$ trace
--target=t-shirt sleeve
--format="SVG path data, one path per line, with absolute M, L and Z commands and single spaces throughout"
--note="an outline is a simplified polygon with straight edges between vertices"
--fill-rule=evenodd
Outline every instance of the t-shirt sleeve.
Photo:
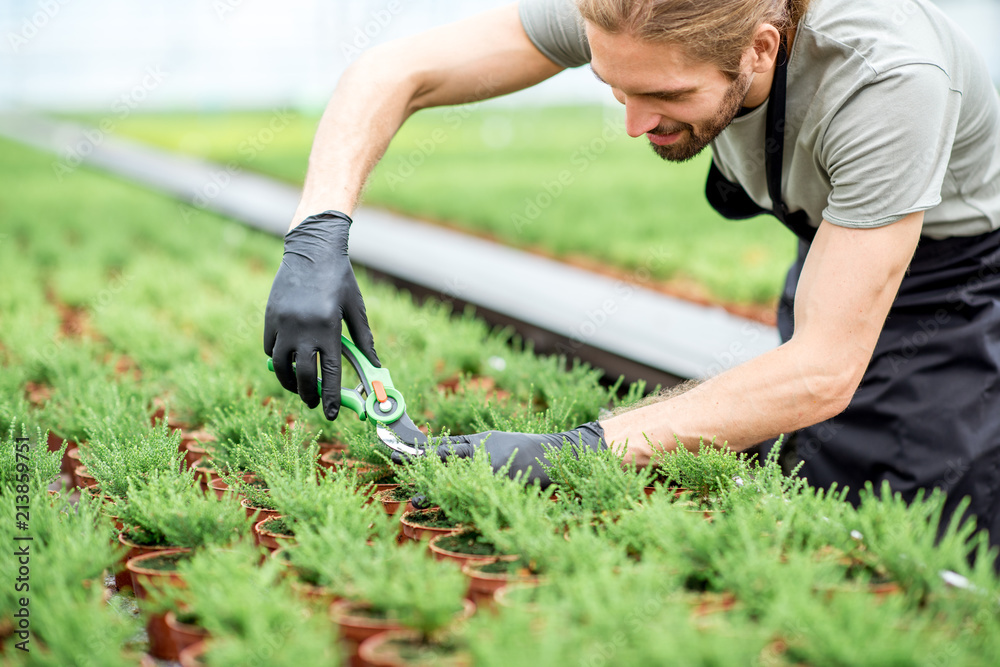
M 836 113 L 828 127 L 822 144 L 821 157 L 829 175 L 832 189 L 823 218 L 836 225 L 857 228 L 885 226 L 916 212 L 933 208 L 941 202 L 941 192 L 956 134 L 961 107 L 961 94 L 953 89 L 947 73 L 932 65 L 914 64 L 899 67 L 882 74 L 856 92 Z
M 529 38 L 542 53 L 555 63 L 564 67 L 578 67 L 590 62 L 591 54 L 582 19 L 573 0 L 522 0 L 519 4 L 519 13 L 522 24 Z

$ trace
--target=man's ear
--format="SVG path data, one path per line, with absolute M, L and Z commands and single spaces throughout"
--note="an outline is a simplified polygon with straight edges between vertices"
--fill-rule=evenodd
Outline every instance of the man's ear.
M 776 61 L 782 34 L 773 24 L 765 23 L 758 28 L 751 47 L 747 53 L 750 58 L 752 71 L 762 74 L 770 70 Z

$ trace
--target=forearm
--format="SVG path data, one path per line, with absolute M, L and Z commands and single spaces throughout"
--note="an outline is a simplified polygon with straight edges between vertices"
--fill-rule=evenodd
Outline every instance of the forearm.
M 310 215 L 333 209 L 352 215 L 367 177 L 383 154 L 395 133 L 412 112 L 411 103 L 418 86 L 413 75 L 392 66 L 381 53 L 372 53 L 353 64 L 342 76 L 319 124 L 314 140 L 301 199 L 292 221 L 290 229 Z
M 365 54 L 344 73 L 321 120 L 312 149 L 302 198 L 291 226 L 310 215 L 332 209 L 352 214 L 366 179 L 404 121 L 419 109 L 468 103 L 513 92 L 535 84 L 562 70 L 540 53 L 524 33 L 515 3 L 424 33 L 379 46 Z
M 648 463 L 656 448 L 668 451 L 676 447 L 675 437 L 688 448 L 697 450 L 701 439 L 740 450 L 770 438 L 829 419 L 845 409 L 856 386 L 857 369 L 845 366 L 838 368 L 820 361 L 802 343 L 790 342 L 709 380 L 682 395 L 601 421 L 608 441 L 620 447 L 627 441 L 627 457 L 642 465 Z

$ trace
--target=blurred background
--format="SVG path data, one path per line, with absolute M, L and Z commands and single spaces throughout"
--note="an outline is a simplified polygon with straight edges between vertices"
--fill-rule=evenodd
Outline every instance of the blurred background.
M 506 0 L 286 0 L 280 3 L 260 0 L 5 0 L 0 7 L 0 106 L 68 110 L 101 110 L 143 78 L 147 66 L 165 72 L 165 84 L 142 102 L 145 110 L 163 109 L 208 110 L 284 105 L 316 110 L 325 102 L 340 73 L 359 53 L 370 46 L 456 20 L 502 4 Z M 936 0 L 977 44 L 990 63 L 995 80 L 1000 81 L 1000 3 L 995 0 Z M 570 71 L 509 101 L 519 104 L 559 104 L 609 101 L 606 91 L 586 71 Z
M 567 71 L 532 89 L 452 112 L 428 109 L 408 121 L 371 179 L 365 194 L 366 202 L 641 283 L 683 298 L 722 306 L 768 324 L 796 243 L 789 233 L 769 218 L 733 223 L 721 219 L 706 204 L 703 193 L 708 154 L 682 165 L 664 164 L 639 141 L 629 141 L 624 133 L 622 109 L 586 67 Z M 301 184 L 318 117 L 343 70 L 369 47 L 505 4 L 506 0 L 286 0 L 282 3 L 253 0 L 5 0 L 0 7 L 0 111 L 39 112 L 103 126 L 106 133 L 266 174 L 292 184 Z M 972 39 L 989 62 L 994 79 L 1000 83 L 999 0 L 935 0 Z M 572 178 L 551 198 L 546 186 L 567 169 Z M 64 164 L 79 163 L 70 145 L 59 156 Z M 611 222 L 617 231 L 609 238 L 605 227 Z

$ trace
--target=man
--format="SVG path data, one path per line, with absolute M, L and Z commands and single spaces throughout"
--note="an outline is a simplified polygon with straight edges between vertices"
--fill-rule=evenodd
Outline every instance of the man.
M 405 118 L 421 108 L 466 102 L 474 95 L 500 95 L 538 83 L 565 68 L 589 64 L 626 110 L 628 135 L 647 138 L 656 153 L 667 160 L 688 160 L 711 143 L 714 159 L 707 190 L 710 203 L 731 219 L 770 211 L 801 238 L 799 258 L 790 270 L 779 314 L 782 346 L 675 397 L 561 434 L 537 435 L 494 433 L 455 438 L 440 453 L 464 455 L 483 445 L 500 467 L 516 452 L 512 470 L 537 469 L 542 442 L 595 448 L 626 443 L 626 459 L 643 466 L 661 449 L 712 438 L 739 450 L 794 431 L 805 476 L 816 486 L 849 485 L 853 501 L 865 482 L 888 482 L 907 497 L 934 486 L 948 491 L 950 510 L 967 494 L 981 525 L 1000 538 L 1000 230 L 1000 104 L 982 60 L 955 27 L 929 1 L 747 0 L 526 0 L 513 5 L 372 50 L 344 74 L 317 131 L 302 199 L 268 303 L 264 342 L 284 386 L 316 406 L 316 352 L 325 377 L 339 379 L 341 318 L 364 353 L 378 363 L 347 253 L 349 218 L 366 177 Z M 328 382 L 322 400 L 328 418 L 337 417 L 339 382 Z

